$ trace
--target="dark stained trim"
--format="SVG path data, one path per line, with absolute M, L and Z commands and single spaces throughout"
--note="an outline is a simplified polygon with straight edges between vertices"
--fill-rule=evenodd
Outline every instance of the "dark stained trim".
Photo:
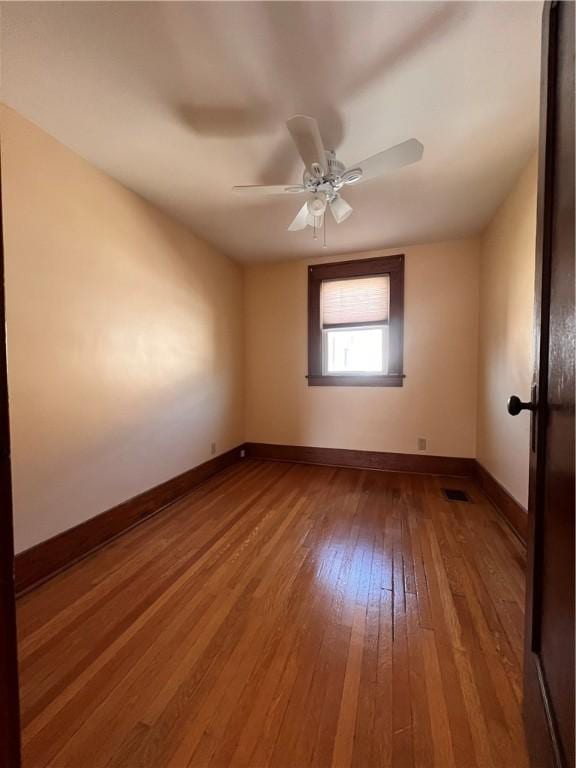
M 308 386 L 403 386 L 403 371 L 404 281 L 404 254 L 313 265 L 308 270 Z M 372 276 L 389 275 L 390 279 L 389 346 L 388 376 L 355 375 L 349 376 L 324 376 L 322 358 L 321 299 L 321 283 L 327 280 Z
M 276 461 L 447 476 L 475 477 L 485 494 L 511 525 L 520 538 L 525 542 L 526 512 L 475 459 L 469 458 L 325 448 L 256 443 L 245 443 L 123 503 L 19 554 L 16 558 L 16 592 L 21 594 L 47 580 L 90 554 L 126 531 L 168 507 L 204 481 L 240 460 L 243 452 L 247 458 Z
M 321 376 L 308 376 L 308 386 L 357 386 L 380 387 L 402 387 L 404 376 L 400 375 L 388 375 L 384 376 L 366 375 L 331 375 Z
M 242 445 L 231 450 L 126 501 L 17 555 L 16 560 L 16 591 L 20 594 L 57 574 L 124 532 L 172 504 L 202 482 L 240 460 Z
M 478 483 L 486 497 L 488 498 L 507 521 L 524 545 L 526 545 L 528 529 L 528 516 L 527 509 L 518 503 L 509 493 L 490 473 L 481 463 L 475 460 L 475 475 Z
M 508 523 L 522 542 L 526 543 L 528 521 L 527 512 L 493 477 L 476 459 L 469 458 L 436 456 L 425 454 L 410 454 L 284 445 L 256 443 L 245 443 L 246 457 L 256 459 L 325 465 L 446 476 L 469 476 L 475 478 L 483 492 Z
M 450 476 L 473 476 L 475 460 L 470 458 L 458 458 L 418 454 L 409 454 L 326 448 L 256 443 L 245 443 L 246 457 L 256 459 L 336 466 Z
M 7 361 L 5 312 L 4 259 L 2 221 L 2 200 L 0 179 L 0 768 L 20 768 L 20 725 L 16 619 L 15 608 L 14 563 L 9 421 L 8 406 Z
M 315 279 L 321 280 L 342 279 L 364 276 L 374 276 L 404 271 L 404 253 L 386 256 L 380 256 L 363 259 L 355 259 L 339 262 L 325 262 L 315 265 L 311 265 L 309 269 L 313 274 Z
M 556 674 L 566 680 L 564 694 L 566 703 L 571 700 L 570 735 L 563 745 L 553 702 L 546 684 L 541 654 L 541 630 L 544 621 L 548 626 L 548 632 L 574 632 L 574 602 L 568 595 L 574 584 L 574 560 L 570 563 L 561 560 L 566 575 L 560 584 L 556 575 L 555 591 L 565 599 L 562 617 L 558 608 L 545 614 L 543 607 L 543 584 L 549 570 L 545 566 L 545 543 L 558 535 L 560 516 L 573 520 L 574 509 L 567 501 L 564 509 L 551 509 L 547 502 L 548 490 L 559 482 L 559 477 L 549 479 L 549 418 L 551 409 L 566 408 L 560 391 L 549 397 L 549 362 L 553 361 L 552 374 L 563 376 L 560 367 L 566 358 L 562 355 L 555 360 L 550 344 L 550 327 L 553 265 L 574 256 L 574 2 L 545 2 L 542 17 L 541 74 L 534 314 L 534 377 L 537 407 L 534 418 L 530 464 L 525 625 L 523 709 L 526 736 L 532 766 L 540 768 L 566 768 L 574 765 L 574 664 L 559 656 L 554 660 L 557 665 Z M 567 334 L 565 340 L 567 350 L 573 342 Z

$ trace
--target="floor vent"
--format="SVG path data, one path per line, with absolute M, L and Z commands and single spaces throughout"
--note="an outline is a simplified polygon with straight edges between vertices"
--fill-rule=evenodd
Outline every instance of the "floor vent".
M 471 502 L 471 500 L 466 492 L 458 489 L 454 489 L 442 488 L 442 491 L 445 497 L 448 501 Z

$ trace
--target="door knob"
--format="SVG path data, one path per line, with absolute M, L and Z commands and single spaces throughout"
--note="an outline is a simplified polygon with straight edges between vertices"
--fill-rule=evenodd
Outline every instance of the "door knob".
M 507 409 L 508 413 L 513 416 L 518 415 L 522 410 L 535 411 L 537 406 L 532 402 L 525 402 L 521 401 L 519 397 L 515 395 L 513 395 L 508 398 Z

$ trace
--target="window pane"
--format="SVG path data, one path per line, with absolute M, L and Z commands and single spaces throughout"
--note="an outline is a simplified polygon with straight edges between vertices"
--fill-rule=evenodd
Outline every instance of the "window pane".
M 388 327 L 376 327 L 374 328 L 360 328 L 330 329 L 323 332 L 325 374 L 339 373 L 386 373 L 388 362 Z

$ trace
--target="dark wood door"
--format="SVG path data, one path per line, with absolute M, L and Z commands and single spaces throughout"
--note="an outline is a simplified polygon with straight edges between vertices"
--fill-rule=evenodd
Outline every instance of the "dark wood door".
M 11 481 L 6 352 L 4 286 L 4 264 L 2 222 L 1 173 L 0 175 L 0 768 L 17 768 L 20 764 L 20 733 L 19 700 L 14 585 L 14 564 Z
M 535 314 L 536 339 L 533 401 L 537 406 L 534 413 L 530 475 L 528 575 L 524 707 L 527 737 L 533 766 L 540 768 L 574 768 L 574 581 L 575 451 L 574 373 L 576 334 L 574 297 L 574 2 L 558 2 L 545 5 L 543 21 L 542 75 Z

